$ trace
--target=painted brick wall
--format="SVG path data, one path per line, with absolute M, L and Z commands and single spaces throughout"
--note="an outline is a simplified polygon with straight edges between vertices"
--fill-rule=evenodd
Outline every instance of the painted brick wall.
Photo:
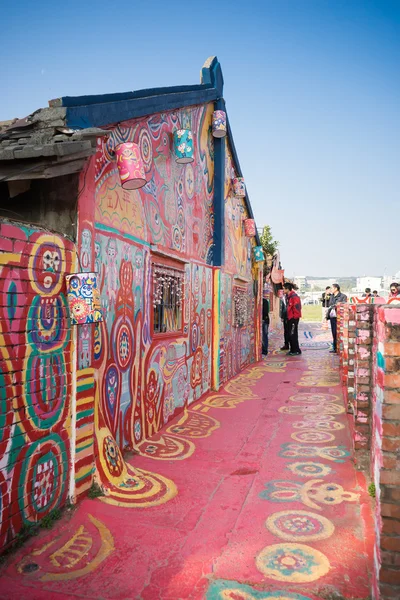
M 372 465 L 374 480 L 377 491 L 376 520 L 377 538 L 375 578 L 379 581 L 380 596 L 382 600 L 400 598 L 400 307 L 393 305 L 378 307 L 375 323 L 377 342 L 374 378 L 374 408 L 373 412 Z M 377 587 L 375 583 L 375 594 L 378 598 Z
M 372 586 L 372 597 L 377 600 L 392 600 L 400 598 L 400 305 L 375 305 L 357 304 L 341 309 L 340 332 L 342 342 L 340 346 L 340 358 L 342 378 L 354 416 L 354 445 L 357 450 L 363 449 L 369 451 L 371 478 L 375 486 L 375 516 L 374 520 L 375 532 L 374 567 Z M 347 318 L 347 347 L 348 357 L 347 374 L 345 367 L 345 322 Z M 351 376 L 351 358 L 354 357 L 354 380 Z
M 75 264 L 75 251 L 72 243 L 63 237 L 42 229 L 0 220 L 0 493 L 0 548 L 11 542 L 23 525 L 33 524 L 47 516 L 53 510 L 63 505 L 68 495 L 70 468 L 71 410 L 72 379 L 74 371 L 71 333 L 64 290 L 64 275 L 71 272 Z
M 368 449 L 370 441 L 370 413 L 372 385 L 372 375 L 371 371 L 372 365 L 373 315 L 374 305 L 366 304 L 359 304 L 355 306 L 356 335 L 356 346 L 354 372 L 354 394 L 355 450 Z

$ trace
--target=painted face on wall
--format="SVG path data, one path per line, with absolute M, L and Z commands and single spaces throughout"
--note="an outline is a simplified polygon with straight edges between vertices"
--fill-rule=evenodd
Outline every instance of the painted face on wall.
M 115 262 L 117 251 L 116 241 L 112 238 L 110 238 L 107 244 L 107 256 L 109 260 L 110 264 L 111 263 Z
M 55 244 L 45 243 L 40 247 L 35 259 L 34 264 L 39 286 L 46 292 L 50 293 L 56 286 L 59 282 L 61 270 L 61 251 Z
M 143 256 L 141 252 L 139 251 L 137 251 L 135 257 L 135 265 L 137 269 L 141 269 L 143 265 Z
M 92 237 L 92 232 L 88 229 L 83 229 L 81 237 L 81 255 L 80 253 L 81 266 L 83 270 L 90 270 L 91 266 Z

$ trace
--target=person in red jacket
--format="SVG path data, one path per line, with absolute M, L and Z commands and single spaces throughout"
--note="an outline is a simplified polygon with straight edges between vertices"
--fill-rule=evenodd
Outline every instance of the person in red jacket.
M 290 356 L 295 356 L 301 354 L 298 338 L 298 327 L 299 321 L 302 315 L 301 308 L 301 300 L 294 290 L 293 284 L 289 282 L 286 282 L 283 287 L 284 294 L 286 295 L 287 305 L 287 320 L 290 350 L 288 354 Z

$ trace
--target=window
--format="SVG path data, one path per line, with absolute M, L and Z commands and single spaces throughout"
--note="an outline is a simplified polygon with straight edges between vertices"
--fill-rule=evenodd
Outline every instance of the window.
M 233 296 L 234 304 L 234 326 L 239 327 L 246 325 L 248 320 L 248 298 L 246 289 L 235 287 Z
M 177 332 L 182 329 L 182 314 L 183 294 L 184 272 L 180 269 L 160 264 L 153 264 L 153 327 L 154 333 L 164 333 Z

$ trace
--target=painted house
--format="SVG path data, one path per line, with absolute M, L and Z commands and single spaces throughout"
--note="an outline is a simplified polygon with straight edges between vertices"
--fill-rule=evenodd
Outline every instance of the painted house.
M 204 64 L 199 85 L 157 89 L 100 96 L 68 97 L 49 102 L 49 107 L 0 129 L 0 282 L 1 306 L 0 353 L 1 427 L 0 432 L 1 546 L 10 542 L 22 526 L 41 519 L 70 498 L 75 498 L 87 491 L 95 478 L 105 486 L 128 488 L 132 470 L 123 460 L 123 450 L 141 451 L 142 444 L 210 390 L 216 390 L 248 365 L 260 360 L 260 311 L 262 292 L 262 262 L 255 262 L 254 248 L 260 244 L 257 234 L 245 236 L 244 221 L 253 218 L 248 195 L 235 195 L 232 180 L 243 177 L 228 120 L 226 137 L 213 137 L 213 111 L 225 109 L 222 71 L 215 56 Z M 136 143 L 144 175 L 141 189 L 122 188 L 117 151 Z M 178 162 L 173 132 L 190 131 L 193 161 Z M 66 277 L 78 273 L 74 279 L 82 293 L 66 298 Z M 99 304 L 95 320 L 85 297 L 96 287 Z

